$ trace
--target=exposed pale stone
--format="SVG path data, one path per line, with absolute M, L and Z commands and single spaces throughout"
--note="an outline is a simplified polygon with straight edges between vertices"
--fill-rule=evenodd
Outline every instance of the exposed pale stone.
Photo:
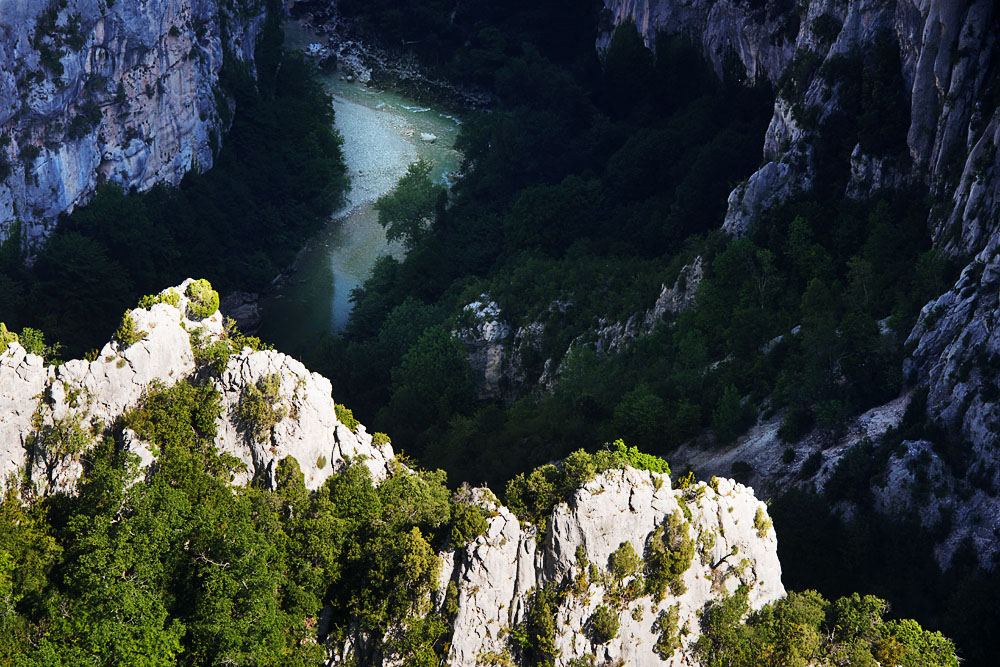
M 300 362 L 279 352 L 245 350 L 231 358 L 216 384 L 222 395 L 223 412 L 218 422 L 217 448 L 235 455 L 247 465 L 247 475 L 237 480 L 244 483 L 256 477 L 263 478 L 273 485 L 277 463 L 286 456 L 293 456 L 302 468 L 307 489 L 315 489 L 345 464 L 345 459 L 363 457 L 376 480 L 384 479 L 388 473 L 388 464 L 392 457 L 391 447 L 386 451 L 376 450 L 362 426 L 354 433 L 336 419 L 330 381 L 320 375 L 309 372 Z M 236 414 L 240 398 L 246 388 L 268 375 L 277 375 L 281 399 L 275 407 L 284 415 L 272 431 L 260 440 L 240 428 Z
M 209 340 L 223 335 L 222 315 L 217 311 L 201 321 L 187 319 L 188 299 L 184 294 L 190 279 L 173 289 L 181 297 L 176 307 L 163 302 L 130 313 L 141 340 L 126 348 L 116 341 L 107 343 L 94 361 L 72 360 L 58 367 L 44 366 L 41 358 L 27 353 L 17 344 L 12 344 L 0 358 L 0 475 L 19 474 L 25 470 L 39 492 L 72 492 L 82 471 L 78 455 L 64 455 L 36 446 L 34 460 L 28 461 L 28 439 L 37 432 L 31 420 L 36 413 L 42 429 L 74 424 L 85 433 L 104 429 L 139 402 L 144 392 L 157 383 L 169 386 L 197 372 L 188 332 L 200 329 L 202 337 Z M 394 455 L 390 444 L 377 448 L 362 425 L 352 432 L 337 421 L 329 381 L 288 356 L 277 352 L 244 350 L 231 356 L 216 385 L 222 397 L 223 413 L 218 422 L 217 448 L 236 455 L 248 468 L 233 481 L 244 484 L 257 477 L 273 483 L 276 463 L 287 454 L 296 458 L 303 472 L 308 488 L 314 489 L 345 464 L 346 458 L 363 459 L 376 480 L 384 479 Z M 236 410 L 241 393 L 247 386 L 272 373 L 279 377 L 281 400 L 277 406 L 285 416 L 262 443 L 237 427 Z M 124 433 L 124 448 L 139 455 L 142 467 L 150 465 L 154 452 L 133 433 Z
M 623 659 L 627 665 L 657 666 L 665 663 L 652 651 L 659 635 L 652 629 L 659 613 L 678 604 L 681 625 L 692 631 L 684 638 L 685 646 L 672 657 L 672 664 L 691 664 L 688 649 L 699 633 L 696 613 L 724 591 L 732 592 L 741 581 L 750 587 L 750 604 L 755 609 L 784 595 L 773 530 L 762 522 L 755 525 L 759 510 L 766 520 L 766 510 L 747 487 L 723 479 L 717 481 L 718 493 L 703 483 L 684 491 L 671 489 L 668 477 L 629 468 L 605 472 L 576 492 L 570 502 L 558 505 L 549 520 L 550 528 L 541 544 L 537 544 L 535 527 L 524 528 L 506 508 L 494 506 L 487 533 L 443 561 L 447 575 L 442 579 L 441 589 L 454 580 L 459 596 L 448 664 L 470 666 L 487 653 L 498 655 L 512 650 L 510 630 L 525 618 L 528 594 L 533 588 L 553 584 L 569 585 L 580 572 L 575 558 L 580 547 L 588 562 L 607 571 L 610 555 L 628 540 L 637 554 L 643 555 L 647 537 L 685 502 L 692 515 L 687 531 L 698 546 L 690 567 L 682 577 L 687 591 L 677 596 L 669 594 L 657 605 L 647 595 L 625 605 L 619 612 L 619 635 L 604 645 L 592 645 L 585 632 L 585 624 L 604 597 L 604 585 L 591 583 L 585 596 L 569 595 L 556 612 L 556 646 L 560 649 L 559 666 L 593 652 L 599 661 Z M 729 555 L 735 546 L 738 555 Z

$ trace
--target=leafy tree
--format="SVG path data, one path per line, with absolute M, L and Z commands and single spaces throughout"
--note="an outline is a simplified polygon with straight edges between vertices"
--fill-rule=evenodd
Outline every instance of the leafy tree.
M 391 191 L 378 199 L 374 206 L 378 214 L 379 223 L 386 229 L 387 238 L 391 241 L 400 240 L 409 249 L 414 248 L 428 231 L 438 198 L 445 192 L 444 188 L 433 184 L 430 178 L 431 162 L 421 159 L 409 165 L 406 173 Z
M 695 653 L 702 666 L 780 665 L 798 666 L 815 665 L 870 665 L 883 664 L 955 667 L 958 663 L 953 644 L 938 633 L 925 631 L 914 620 L 885 621 L 886 603 L 877 597 L 854 594 L 831 603 L 814 591 L 794 592 L 750 615 L 743 624 L 742 619 L 748 610 L 746 588 L 741 586 L 733 596 L 709 604 L 703 612 L 701 621 L 703 633 L 695 644 Z
M 471 375 L 462 344 L 442 326 L 435 326 L 426 330 L 404 356 L 400 365 L 394 370 L 392 379 L 393 393 L 388 408 L 394 427 L 390 431 L 406 434 L 418 432 L 437 420 L 444 418 L 462 410 L 469 405 L 473 390 Z
M 614 410 L 613 421 L 616 429 L 632 442 L 639 442 L 650 448 L 657 448 L 663 444 L 666 437 L 668 417 L 666 402 L 651 391 L 648 384 L 643 383 L 624 395 Z
M 712 426 L 719 444 L 729 444 L 745 428 L 745 411 L 741 399 L 735 386 L 730 384 L 724 392 L 717 408 L 713 413 Z
M 620 625 L 617 613 L 611 609 L 604 605 L 600 605 L 588 619 L 587 624 L 589 626 L 592 638 L 594 643 L 601 644 L 606 643 L 617 636 Z
M 685 586 L 681 578 L 690 566 L 695 550 L 694 540 L 690 536 L 689 524 L 682 516 L 680 510 L 676 510 L 648 536 L 644 554 L 645 592 L 653 597 L 657 603 L 663 599 L 668 589 L 674 595 L 681 595 L 685 590 Z

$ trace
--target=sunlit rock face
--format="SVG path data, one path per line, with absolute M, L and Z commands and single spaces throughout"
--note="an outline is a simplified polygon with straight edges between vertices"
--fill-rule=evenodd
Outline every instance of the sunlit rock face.
M 115 421 L 137 406 L 148 392 L 190 380 L 209 381 L 220 397 L 221 413 L 217 420 L 214 446 L 240 462 L 231 480 L 235 484 L 248 484 L 251 480 L 274 486 L 277 464 L 288 455 L 296 459 L 309 489 L 316 489 L 351 460 L 363 460 L 376 481 L 386 478 L 394 455 L 391 445 L 375 443 L 362 425 L 345 425 L 337 418 L 330 380 L 305 368 L 301 362 L 274 350 L 234 350 L 216 375 L 197 363 L 194 346 L 210 344 L 225 337 L 222 315 L 217 311 L 198 318 L 189 307 L 188 281 L 163 293 L 176 297 L 176 304 L 160 303 L 129 311 L 138 339 L 129 345 L 112 339 L 91 359 L 78 359 L 47 367 L 40 357 L 26 352 L 16 341 L 0 352 L 0 478 L 16 477 L 35 493 L 74 493 L 83 470 L 82 460 L 101 435 L 115 432 Z M 273 427 L 257 434 L 240 420 L 239 402 L 262 378 L 271 378 L 276 387 L 270 403 L 278 418 Z M 124 429 L 121 447 L 138 455 L 143 468 L 155 463 L 155 447 L 141 441 L 135 431 Z
M 527 618 L 532 592 L 547 587 L 564 592 L 552 610 L 559 666 L 594 655 L 597 664 L 657 665 L 692 665 L 691 647 L 700 634 L 699 613 L 708 602 L 746 585 L 751 607 L 755 609 L 784 596 L 776 538 L 763 503 L 754 496 L 753 490 L 723 478 L 673 490 L 668 476 L 628 468 L 601 473 L 553 511 L 541 540 L 536 527 L 522 525 L 507 508 L 500 506 L 481 490 L 480 504 L 492 514 L 487 532 L 460 550 L 443 554 L 440 599 L 451 581 L 458 595 L 448 662 L 453 665 L 521 664 L 512 631 Z M 640 558 L 663 527 L 678 538 L 691 540 L 692 557 L 676 588 L 667 591 L 662 599 L 641 592 L 641 571 L 617 578 L 611 556 L 627 543 Z M 591 618 L 600 606 L 606 606 L 620 623 L 616 635 L 605 641 L 593 633 Z M 664 649 L 665 617 L 674 614 L 680 645 Z
M 232 104 L 219 83 L 225 52 L 254 73 L 254 48 L 266 16 L 264 0 L 242 0 L 224 4 L 213 0 L 150 0 L 143 2 L 104 0 L 1 0 L 0 13 L 0 238 L 6 238 L 17 221 L 29 244 L 36 245 L 49 233 L 58 215 L 88 201 L 101 181 L 114 181 L 129 189 L 145 190 L 158 183 L 178 184 L 186 172 L 209 169 L 232 112 Z

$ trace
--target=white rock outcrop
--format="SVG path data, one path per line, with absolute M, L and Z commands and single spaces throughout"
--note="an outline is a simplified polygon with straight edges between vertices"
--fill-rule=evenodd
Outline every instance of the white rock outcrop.
M 247 466 L 246 474 L 237 478 L 238 483 L 246 483 L 261 474 L 272 487 L 276 464 L 286 456 L 294 457 L 303 471 L 306 487 L 311 490 L 319 487 L 349 459 L 362 458 L 376 480 L 384 479 L 389 473 L 389 463 L 394 457 L 390 444 L 376 447 L 362 424 L 353 431 L 337 420 L 330 381 L 319 374 L 310 372 L 301 362 L 276 351 L 253 351 L 246 349 L 231 358 L 216 384 L 222 396 L 223 411 L 218 423 L 217 447 L 240 458 Z M 278 378 L 280 399 L 275 406 L 284 416 L 271 431 L 261 440 L 243 430 L 236 415 L 239 401 L 247 387 L 272 374 Z
M 748 587 L 751 607 L 755 609 L 784 595 L 774 533 L 764 505 L 754 497 L 752 490 L 724 478 L 682 489 L 672 489 L 668 476 L 628 468 L 602 473 L 553 510 L 544 538 L 539 543 L 535 526 L 523 526 L 508 509 L 486 500 L 481 504 L 492 513 L 487 532 L 459 551 L 445 554 L 440 596 L 451 581 L 459 594 L 448 663 L 452 665 L 502 664 L 518 654 L 510 632 L 525 619 L 531 590 L 553 585 L 566 593 L 555 612 L 557 666 L 592 654 L 599 664 L 614 664 L 618 659 L 631 666 L 691 665 L 689 647 L 699 636 L 698 614 L 706 603 L 744 584 Z M 611 555 L 626 541 L 641 558 L 651 534 L 670 520 L 694 543 L 694 555 L 682 578 L 684 591 L 676 594 L 669 591 L 660 603 L 643 594 L 631 599 L 621 593 L 636 576 L 613 582 L 608 569 Z M 653 650 L 661 634 L 658 618 L 672 609 L 677 613 L 677 629 L 683 629 L 681 647 L 664 660 Z M 605 643 L 592 642 L 588 621 L 599 605 L 608 605 L 621 623 L 617 635 Z
M 47 383 L 47 372 L 41 357 L 27 353 L 18 343 L 11 343 L 6 350 L 0 352 L 0 476 L 5 481 L 12 475 L 17 476 L 25 467 L 28 439 L 32 431 L 32 420 L 40 397 Z
M 185 291 L 191 280 L 163 293 L 176 298 L 176 306 L 166 302 L 132 310 L 130 315 L 142 339 L 126 347 L 117 341 L 107 343 L 94 360 L 73 360 L 58 366 L 45 366 L 41 358 L 28 353 L 14 342 L 0 356 L 0 476 L 24 476 L 39 493 L 72 492 L 83 470 L 79 457 L 98 435 L 109 431 L 116 419 L 137 405 L 145 392 L 156 385 L 169 386 L 200 373 L 191 344 L 191 331 L 206 341 L 220 340 L 225 328 L 218 310 L 202 320 L 192 318 Z M 288 455 L 298 460 L 308 488 L 315 489 L 346 463 L 347 458 L 364 460 L 376 480 L 385 478 L 394 455 L 390 444 L 377 445 L 361 425 L 353 431 L 337 420 L 329 380 L 306 369 L 301 363 L 277 351 L 253 351 L 248 348 L 231 355 L 219 376 L 210 380 L 221 396 L 223 409 L 217 424 L 216 448 L 239 457 L 247 469 L 233 481 L 244 484 L 255 478 L 273 483 L 276 463 Z M 246 387 L 269 375 L 277 375 L 280 399 L 275 406 L 283 417 L 262 440 L 240 426 L 235 409 Z M 153 451 L 132 432 L 125 430 L 122 446 L 138 455 L 144 467 L 153 461 Z
M 511 347 L 509 339 L 511 332 L 509 325 L 502 319 L 502 313 L 499 305 L 484 294 L 479 299 L 463 307 L 463 315 L 471 319 L 471 325 L 460 329 L 455 333 L 467 348 L 469 363 L 475 373 L 478 398 L 494 398 L 510 394 L 511 360 L 506 350 Z
M 0 240 L 9 234 L 11 224 L 18 220 L 29 243 L 36 244 L 47 234 L 59 214 L 88 201 L 100 182 L 111 181 L 142 191 L 158 183 L 178 184 L 186 172 L 211 168 L 217 139 L 225 130 L 232 102 L 223 92 L 219 81 L 225 52 L 254 71 L 254 46 L 265 21 L 265 2 L 244 0 L 234 4 L 200 0 L 150 0 L 143 2 L 92 0 L 4 0 L 0 5 L 0 160 L 9 172 L 0 182 Z
M 758 213 L 813 184 L 817 173 L 815 150 L 822 122 L 841 107 L 838 84 L 827 65 L 844 56 L 867 53 L 866 65 L 874 58 L 870 48 L 884 37 L 898 50 L 904 112 L 909 114 L 904 146 L 885 155 L 868 155 L 858 143 L 851 152 L 846 196 L 863 198 L 881 189 L 926 188 L 933 200 L 927 223 L 935 248 L 968 263 L 955 285 L 926 305 L 908 338 L 904 374 L 910 387 L 928 387 L 927 416 L 945 429 L 936 444 L 963 450 L 961 461 L 943 462 L 936 488 L 943 490 L 955 486 L 947 480 L 968 477 L 958 498 L 948 499 L 953 525 L 938 551 L 939 562 L 947 563 L 958 539 L 973 536 L 985 564 L 1000 547 L 984 526 L 1000 514 L 1000 505 L 990 500 L 1000 492 L 1000 457 L 994 445 L 1000 435 L 1000 343 L 996 313 L 1000 303 L 1000 110 L 994 91 L 1000 41 L 1000 8 L 994 0 L 954 2 L 947 0 L 866 0 L 745 3 L 738 0 L 604 0 L 613 25 L 633 20 L 650 45 L 660 30 L 689 37 L 722 74 L 727 63 L 741 66 L 747 82 L 767 78 L 777 90 L 772 118 L 764 138 L 763 164 L 730 194 L 723 229 L 734 235 L 746 234 Z M 796 466 L 781 462 L 774 420 L 756 426 L 730 454 L 700 466 L 701 470 L 746 460 L 778 486 L 786 484 L 806 456 L 818 454 L 814 442 L 796 444 Z M 824 452 L 820 478 L 849 447 L 839 445 Z M 887 496 L 897 500 L 909 492 L 891 485 L 905 482 L 905 475 L 891 475 Z M 900 418 L 898 399 L 871 411 Z M 606 45 L 610 32 L 597 41 Z

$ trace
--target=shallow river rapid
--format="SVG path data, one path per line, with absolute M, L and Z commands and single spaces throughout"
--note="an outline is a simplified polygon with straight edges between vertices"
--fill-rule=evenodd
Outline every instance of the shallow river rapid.
M 462 157 L 453 147 L 460 123 L 456 118 L 441 110 L 419 105 L 400 96 L 343 80 L 337 72 L 322 74 L 323 84 L 334 99 L 335 126 L 343 136 L 345 160 L 351 180 L 351 188 L 344 206 L 298 255 L 292 275 L 261 299 L 262 323 L 258 335 L 285 352 L 297 354 L 316 341 L 321 334 L 339 332 L 345 328 L 351 310 L 350 291 L 364 282 L 379 256 L 388 254 L 401 258 L 403 248 L 397 243 L 388 243 L 373 207 L 374 202 L 393 187 L 412 162 L 422 158 L 432 163 L 432 178 L 439 183 L 447 183 L 447 175 L 458 169 Z M 308 44 L 322 41 L 295 22 L 285 25 L 286 46 L 305 49 Z M 421 140 L 422 133 L 438 137 L 433 143 Z

